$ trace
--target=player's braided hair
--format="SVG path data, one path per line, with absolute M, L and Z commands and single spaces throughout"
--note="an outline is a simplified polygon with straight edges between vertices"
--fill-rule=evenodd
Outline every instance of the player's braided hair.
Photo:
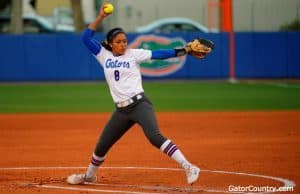
M 109 31 L 106 36 L 106 40 L 101 42 L 101 45 L 106 49 L 110 51 L 112 51 L 112 47 L 110 45 L 112 41 L 115 36 L 121 33 L 126 34 L 124 30 L 122 28 L 116 27 L 118 28 L 114 28 Z

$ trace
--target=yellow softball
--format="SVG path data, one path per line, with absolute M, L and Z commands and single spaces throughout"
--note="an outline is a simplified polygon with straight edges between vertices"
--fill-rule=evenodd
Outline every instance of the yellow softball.
M 108 3 L 104 5 L 103 10 L 104 8 L 104 13 L 107 14 L 111 14 L 113 12 L 114 8 L 112 4 Z

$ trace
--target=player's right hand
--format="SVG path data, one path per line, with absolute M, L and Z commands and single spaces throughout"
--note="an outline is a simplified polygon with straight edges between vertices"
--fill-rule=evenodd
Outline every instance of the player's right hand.
M 102 5 L 99 11 L 98 15 L 102 18 L 104 18 L 112 14 L 112 13 L 107 14 L 107 13 L 104 12 L 104 5 L 107 3 L 102 4 Z

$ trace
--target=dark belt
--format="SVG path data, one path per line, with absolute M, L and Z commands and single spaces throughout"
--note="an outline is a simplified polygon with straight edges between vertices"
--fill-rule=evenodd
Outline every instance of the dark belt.
M 120 102 L 116 103 L 117 108 L 123 108 L 128 106 L 142 99 L 143 97 L 143 93 L 139 93 L 141 94 L 138 94 L 127 100 Z

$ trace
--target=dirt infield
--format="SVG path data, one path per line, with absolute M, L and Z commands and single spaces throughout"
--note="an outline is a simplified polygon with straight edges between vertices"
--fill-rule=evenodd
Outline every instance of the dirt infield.
M 229 193 L 240 189 L 240 193 L 246 193 L 245 189 L 262 189 L 267 187 L 293 186 L 293 192 L 284 193 L 300 193 L 298 186 L 300 182 L 300 111 L 268 111 L 264 112 L 200 112 L 156 113 L 162 133 L 174 141 L 185 154 L 188 159 L 203 168 L 199 181 L 191 187 L 186 184 L 184 173 L 175 162 L 150 145 L 139 126 L 135 126 L 111 149 L 103 166 L 98 173 L 98 182 L 94 184 L 75 186 L 71 186 L 65 183 L 65 178 L 71 173 L 85 172 L 85 168 L 88 164 L 95 144 L 103 126 L 111 114 L 104 113 L 84 114 L 71 113 L 67 114 L 0 114 L 0 193 L 99 193 L 130 193 L 134 194 L 145 193 Z

